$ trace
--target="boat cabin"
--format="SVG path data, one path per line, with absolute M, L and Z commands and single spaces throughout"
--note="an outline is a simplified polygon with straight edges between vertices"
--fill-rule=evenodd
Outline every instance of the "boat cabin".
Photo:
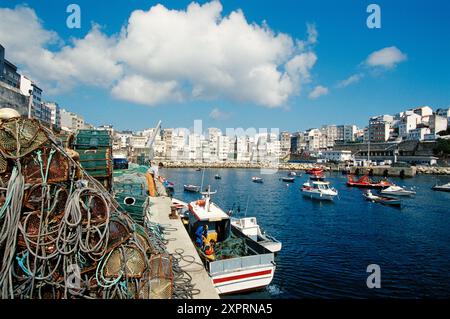
M 231 235 L 231 226 L 230 217 L 216 205 L 207 197 L 196 201 L 189 204 L 189 209 L 190 213 L 189 216 L 188 231 L 191 237 L 194 238 L 196 232 L 200 226 L 208 225 L 207 241 L 221 242 L 227 240 Z
M 328 190 L 330 189 L 329 182 L 314 181 L 314 182 L 308 184 L 310 185 L 306 188 L 313 189 L 324 190 Z

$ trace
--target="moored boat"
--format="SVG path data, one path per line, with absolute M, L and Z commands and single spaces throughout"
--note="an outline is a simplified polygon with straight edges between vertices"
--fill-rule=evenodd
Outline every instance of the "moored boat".
M 384 196 L 380 196 L 374 195 L 369 189 L 367 192 L 363 194 L 363 197 L 367 200 L 375 203 L 379 203 L 385 205 L 395 206 L 400 207 L 401 205 L 401 200 L 397 198 L 390 197 Z
M 406 189 L 396 185 L 392 185 L 380 191 L 381 194 L 399 196 L 412 196 L 416 194 L 416 192 L 411 190 L 406 190 Z
M 212 202 L 210 197 L 211 193 L 208 187 L 208 192 L 202 193 L 202 199 L 189 203 L 189 216 L 188 231 L 196 245 L 196 247 L 215 288 L 219 294 L 230 294 L 245 291 L 261 289 L 269 285 L 272 281 L 276 267 L 274 254 L 264 246 L 244 235 L 234 227 L 231 227 L 230 217 L 222 209 Z
M 221 179 L 221 176 L 218 174 L 217 174 L 213 177 L 217 180 Z
M 295 178 L 293 177 L 283 177 L 280 179 L 284 182 L 293 183 L 295 182 Z
M 252 177 L 252 182 L 259 183 L 263 183 L 263 179 L 259 177 Z
M 303 196 L 308 198 L 320 200 L 324 200 L 333 201 L 336 196 L 338 196 L 338 191 L 331 187 L 329 182 L 317 181 L 312 181 L 304 183 L 301 189 Z
M 353 175 L 348 175 L 347 186 L 359 187 L 364 188 L 377 188 L 379 189 L 386 188 L 393 185 L 393 184 L 386 180 L 382 180 L 378 182 L 374 182 L 366 175 L 362 176 L 362 177 L 355 181 L 353 177 Z
M 450 181 L 449 183 L 442 185 L 436 185 L 431 188 L 434 190 L 439 191 L 450 192 Z
M 200 186 L 189 184 L 188 185 L 184 185 L 184 191 L 191 192 L 193 192 L 198 193 L 200 190 Z
M 256 217 L 246 217 L 244 218 L 231 218 L 231 223 L 232 227 L 234 227 L 243 234 L 247 236 L 254 241 L 270 250 L 271 252 L 276 253 L 280 251 L 282 247 L 282 243 L 271 236 L 262 231 L 259 225 L 258 225 Z
M 297 173 L 293 171 L 290 172 L 286 175 L 291 176 L 297 176 Z

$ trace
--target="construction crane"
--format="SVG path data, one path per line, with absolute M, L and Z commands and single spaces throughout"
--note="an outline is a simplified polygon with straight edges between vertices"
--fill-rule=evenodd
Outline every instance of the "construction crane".
M 149 160 L 151 161 L 153 158 L 154 151 L 153 146 L 154 143 L 157 135 L 159 132 L 161 125 L 161 120 L 159 120 L 151 136 L 147 142 L 146 147 L 150 149 Z

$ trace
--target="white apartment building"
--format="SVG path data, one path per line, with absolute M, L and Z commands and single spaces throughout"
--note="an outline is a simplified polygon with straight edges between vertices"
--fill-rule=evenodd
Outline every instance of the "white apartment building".
M 203 136 L 194 133 L 190 133 L 188 137 L 188 138 L 189 160 L 199 162 L 203 161 L 202 160 L 203 153 L 202 150 L 202 145 L 201 141 L 203 140 Z
M 322 158 L 328 161 L 342 162 L 349 161 L 352 159 L 352 155 L 350 150 L 342 150 L 338 151 L 330 150 L 326 150 L 321 152 L 321 158 Z
M 422 123 L 422 117 L 418 114 L 411 112 L 409 114 L 405 112 L 405 113 L 401 119 L 398 127 L 399 129 L 399 137 L 403 138 L 407 138 L 409 132 L 412 130 L 416 129 L 418 125 Z
M 73 132 L 80 129 L 84 129 L 85 128 L 85 124 L 84 119 L 80 116 L 72 112 L 69 112 L 64 109 L 60 109 L 61 123 L 61 128 L 64 130 Z
M 52 125 L 58 129 L 61 128 L 61 114 L 60 109 L 58 104 L 54 102 L 45 102 L 44 105 L 49 109 L 50 113 L 50 121 Z
M 448 118 L 435 114 L 434 114 L 429 117 L 429 127 L 431 131 L 431 133 L 437 134 L 442 131 L 444 131 L 447 129 L 448 123 Z
M 431 133 L 429 128 L 425 127 L 420 127 L 422 128 L 418 128 L 411 130 L 408 134 L 408 140 L 420 140 L 420 141 L 425 139 L 425 135 L 429 134 Z

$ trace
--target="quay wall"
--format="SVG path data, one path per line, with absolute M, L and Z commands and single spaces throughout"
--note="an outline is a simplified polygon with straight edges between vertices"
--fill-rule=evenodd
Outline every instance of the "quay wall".
M 167 168 L 208 168 L 212 169 L 227 168 L 250 169 L 267 169 L 269 168 L 288 171 L 305 170 L 315 167 L 321 167 L 326 171 L 340 171 L 344 169 L 345 165 L 306 163 L 293 163 L 281 162 L 275 166 L 260 164 L 262 163 L 242 163 L 234 162 L 212 163 L 179 162 L 164 161 L 159 161 Z M 359 174 L 371 173 L 373 176 L 413 177 L 417 174 L 444 175 L 450 175 L 450 167 L 423 166 L 402 167 L 381 166 L 361 167 L 351 167 L 351 173 L 355 173 L 356 169 L 359 169 Z

